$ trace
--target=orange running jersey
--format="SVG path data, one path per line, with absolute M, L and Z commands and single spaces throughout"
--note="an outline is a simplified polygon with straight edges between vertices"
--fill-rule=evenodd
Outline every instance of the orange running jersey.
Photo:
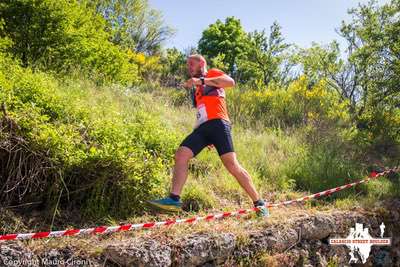
M 228 115 L 225 99 L 225 93 L 224 88 L 220 88 L 207 85 L 200 85 L 196 86 L 196 90 L 195 95 L 196 99 L 197 117 L 196 127 L 205 122 L 212 119 L 222 119 L 226 120 L 230 122 Z M 217 77 L 221 76 L 225 74 L 224 72 L 215 68 L 211 68 L 206 74 L 205 78 L 210 78 Z

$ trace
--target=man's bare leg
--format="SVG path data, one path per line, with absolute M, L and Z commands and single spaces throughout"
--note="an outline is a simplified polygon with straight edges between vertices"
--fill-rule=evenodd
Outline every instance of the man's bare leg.
M 188 167 L 189 161 L 193 156 L 192 150 L 187 147 L 183 146 L 182 146 L 180 147 L 179 147 L 175 154 L 175 163 L 173 172 L 172 185 L 171 193 L 179 196 L 181 193 L 188 176 Z
M 180 201 L 180 195 L 184 185 L 187 179 L 188 173 L 188 165 L 189 161 L 193 156 L 191 149 L 182 146 L 177 149 L 175 156 L 175 164 L 173 174 L 171 191 L 169 197 L 164 198 L 160 199 L 152 200 L 147 201 L 151 208 L 154 209 L 160 210 L 164 212 L 178 212 L 182 210 L 182 204 Z
M 241 186 L 246 192 L 249 195 L 253 202 L 260 200 L 260 196 L 256 190 L 251 178 L 249 174 L 239 163 L 236 157 L 236 153 L 234 152 L 229 152 L 224 154 L 220 157 L 224 165 L 229 172 L 234 176 Z

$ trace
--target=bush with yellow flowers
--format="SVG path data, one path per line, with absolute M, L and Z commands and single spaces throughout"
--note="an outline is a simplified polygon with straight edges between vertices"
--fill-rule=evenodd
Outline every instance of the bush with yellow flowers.
M 156 82 L 159 80 L 161 71 L 162 71 L 162 66 L 160 62 L 160 56 L 156 55 L 148 56 L 143 53 L 137 53 L 129 49 L 128 49 L 127 53 L 129 61 L 134 64 L 137 65 L 138 69 L 138 74 L 142 81 Z
M 228 90 L 229 108 L 233 119 L 242 123 L 247 123 L 271 127 L 292 127 L 310 125 L 319 127 L 328 124 L 341 124 L 349 122 L 350 118 L 348 111 L 348 103 L 340 99 L 340 96 L 334 91 L 329 88 L 326 81 L 322 80 L 311 86 L 306 76 L 302 76 L 294 81 L 286 88 L 275 85 L 271 85 L 265 90 L 244 90 L 236 89 Z

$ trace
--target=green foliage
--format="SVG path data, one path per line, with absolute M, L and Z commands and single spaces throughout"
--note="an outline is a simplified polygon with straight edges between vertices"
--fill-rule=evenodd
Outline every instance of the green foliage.
M 110 42 L 110 35 L 105 30 L 105 20 L 96 14 L 82 2 L 63 0 L 59 1 L 49 0 L 21 0 L 13 1 L 7 0 L 0 3 L 0 17 L 4 22 L 4 29 L 1 33 L 1 37 L 6 37 L 12 40 L 12 46 L 7 50 L 20 59 L 23 66 L 38 67 L 45 70 L 51 70 L 59 74 L 66 74 L 77 68 L 86 76 L 102 82 L 119 81 L 125 83 L 131 83 L 137 80 L 137 67 L 127 61 L 125 52 Z
M 214 24 L 209 25 L 209 27 L 203 31 L 203 33 L 198 45 L 199 52 L 209 59 L 219 56 L 224 55 L 222 61 L 230 74 L 234 73 L 238 58 L 244 54 L 247 50 L 246 34 L 240 22 L 240 20 L 233 17 L 227 17 L 224 23 L 218 19 Z
M 339 260 L 337 256 L 336 255 L 334 256 L 329 258 L 327 264 L 328 267 L 338 267 L 339 265 Z
M 354 159 L 353 155 L 349 152 L 346 151 L 345 143 L 338 138 L 331 137 L 331 139 L 327 141 L 321 141 L 308 147 L 298 158 L 293 158 L 286 164 L 284 174 L 287 178 L 295 181 L 297 189 L 303 190 L 307 190 L 311 192 L 318 192 L 354 181 L 363 177 L 361 172 L 359 170 L 361 169 L 353 159 Z M 348 190 L 341 195 L 347 195 L 355 192 L 353 192 Z
M 219 53 L 216 57 L 211 58 L 211 66 L 215 68 L 217 68 L 225 72 L 228 72 L 228 67 L 226 63 L 225 62 L 225 54 L 223 54 Z
M 188 185 L 185 189 L 182 195 L 182 200 L 185 204 L 184 209 L 187 210 L 193 211 L 197 211 L 214 207 L 216 205 L 216 201 L 209 189 L 202 185 L 196 182 L 195 182 L 188 184 Z
M 125 217 L 142 211 L 145 199 L 161 195 L 164 189 L 166 171 L 171 163 L 173 153 L 178 141 L 175 135 L 168 132 L 149 106 L 142 102 L 143 97 L 129 91 L 123 91 L 119 88 L 96 88 L 92 83 L 82 84 L 72 80 L 66 81 L 62 84 L 48 74 L 32 71 L 17 66 L 6 66 L 2 64 L 0 68 L 0 95 L 8 107 L 8 114 L 20 127 L 20 135 L 27 140 L 30 148 L 34 151 L 47 151 L 47 157 L 54 165 L 53 176 L 40 190 L 45 193 L 34 192 L 27 196 L 32 201 L 44 201 L 44 205 L 53 207 L 61 194 L 61 207 L 79 208 L 86 216 L 97 218 L 107 215 Z
M 163 67 L 162 70 L 162 75 L 161 80 L 164 85 L 171 86 L 177 86 L 181 82 L 185 79 L 183 78 L 187 76 L 186 57 L 182 52 L 175 48 L 167 49 L 161 59 L 161 63 Z
M 5 37 L 1 37 L 0 40 L 0 52 L 2 52 L 3 53 L 12 43 L 10 39 Z M 3 32 L 4 30 L 4 19 L 0 19 L 0 32 Z
M 398 87 L 400 74 L 399 64 L 400 64 L 399 54 L 400 48 L 400 19 L 398 15 L 400 11 L 400 6 L 399 1 L 394 0 L 386 4 L 379 6 L 376 1 L 372 1 L 367 4 L 361 4 L 356 8 L 351 10 L 352 20 L 348 23 L 342 22 L 341 35 L 347 40 L 349 48 L 349 66 L 352 68 L 348 71 L 353 76 L 351 89 L 356 86 L 359 91 L 358 100 L 355 106 L 356 112 L 356 117 L 359 127 L 362 136 L 371 135 L 369 139 L 370 144 L 374 144 L 385 147 L 398 145 L 400 125 L 398 123 L 398 116 L 400 104 L 400 92 Z
M 400 144 L 400 109 L 392 106 L 380 103 L 380 104 L 365 111 L 357 117 L 358 128 L 356 140 L 361 145 L 366 148 L 372 144 L 372 148 L 379 153 L 391 155 L 395 154 L 397 150 L 394 144 Z
M 257 30 L 248 34 L 248 41 L 249 43 L 246 55 L 240 59 L 238 63 L 239 81 L 255 81 L 259 80 L 262 81 L 264 89 L 272 82 L 278 83 L 282 81 L 281 65 L 282 65 L 284 58 L 284 52 L 288 49 L 289 45 L 285 43 L 281 32 L 281 28 L 277 22 L 274 22 L 270 29 L 270 33 L 267 37 L 265 30 L 258 32 Z
M 400 183 L 397 174 L 397 178 L 393 179 L 389 179 L 386 177 L 382 177 L 377 180 L 370 181 L 370 182 L 362 186 L 363 191 L 366 196 L 366 200 L 369 201 L 376 202 L 377 200 L 381 200 L 390 198 L 394 198 L 400 195 L 400 191 L 399 189 Z
M 234 145 L 241 163 L 245 167 L 255 180 L 255 183 L 262 193 L 289 191 L 293 189 L 295 185 L 295 181 L 287 178 L 284 172 L 287 162 L 301 158 L 307 145 L 302 142 L 300 135 L 292 134 L 283 131 L 276 128 L 267 128 L 263 127 L 251 128 L 237 124 L 234 128 Z M 236 185 L 236 181 L 230 177 L 227 179 Z M 235 187 L 233 191 L 239 190 Z
M 133 52 L 129 49 L 127 53 L 127 56 L 130 62 L 137 66 L 137 71 L 139 76 L 142 81 L 154 82 L 158 82 L 159 81 L 162 69 L 162 65 L 160 63 L 160 56 L 147 56 L 143 53 L 137 53 Z
M 228 91 L 228 95 L 229 99 L 228 103 L 230 111 L 234 120 L 244 124 L 257 125 L 264 125 L 270 127 L 283 127 L 300 126 L 309 124 L 317 126 L 331 122 L 331 124 L 339 122 L 344 123 L 349 120 L 349 116 L 346 102 L 342 102 L 336 92 L 326 89 L 326 81 L 321 81 L 309 89 L 307 77 L 304 76 L 291 83 L 287 89 L 275 86 L 263 91 L 246 90 L 242 92 L 236 89 Z
M 127 49 L 130 49 L 138 53 L 143 53 L 152 55 L 160 53 L 162 41 L 163 42 L 174 34 L 174 31 L 171 27 L 164 25 L 163 17 L 160 11 L 151 8 L 147 0 L 119 0 L 115 1 L 107 0 L 87 0 L 91 5 L 95 6 L 97 12 L 101 14 L 107 21 L 109 30 L 112 34 L 112 42 Z
M 228 17 L 223 24 L 219 19 L 216 23 L 210 25 L 203 33 L 198 45 L 199 52 L 208 58 L 211 66 L 219 68 L 229 73 L 240 83 L 250 83 L 259 87 L 264 87 L 268 86 L 270 82 L 282 82 L 287 79 L 289 66 L 286 63 L 286 52 L 289 46 L 284 41 L 279 24 L 275 21 L 270 29 L 270 33 L 267 37 L 265 30 L 248 33 L 245 32 L 239 20 L 233 17 Z
M 308 77 L 311 82 L 315 83 L 323 79 L 329 81 L 329 85 L 335 83 L 334 78 L 336 74 L 340 71 L 343 65 L 343 60 L 339 59 L 340 55 L 339 44 L 335 41 L 334 41 L 327 45 L 325 47 L 315 43 L 314 42 L 310 48 L 300 48 L 292 55 L 291 60 L 294 64 L 299 65 L 302 69 L 302 73 Z

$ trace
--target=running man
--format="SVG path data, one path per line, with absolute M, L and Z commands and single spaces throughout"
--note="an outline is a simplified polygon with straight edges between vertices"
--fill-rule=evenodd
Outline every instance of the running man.
M 269 215 L 269 211 L 264 202 L 260 197 L 253 184 L 249 173 L 239 164 L 234 151 L 231 133 L 231 123 L 229 119 L 225 101 L 225 93 L 224 88 L 234 86 L 235 82 L 232 78 L 219 69 L 214 68 L 207 70 L 207 63 L 203 56 L 196 54 L 188 56 L 187 61 L 188 71 L 191 77 L 183 86 L 189 89 L 195 86 L 194 103 L 197 109 L 197 121 L 193 132 L 184 139 L 175 153 L 175 164 L 173 173 L 172 186 L 171 191 L 168 197 L 156 200 L 148 201 L 151 206 L 163 211 L 171 212 L 180 211 L 182 204 L 180 200 L 180 195 L 188 175 L 188 166 L 190 159 L 196 156 L 206 146 L 215 147 L 224 165 L 230 174 L 234 176 L 241 186 L 253 201 L 254 206 L 258 208 L 257 215 L 263 217 Z

